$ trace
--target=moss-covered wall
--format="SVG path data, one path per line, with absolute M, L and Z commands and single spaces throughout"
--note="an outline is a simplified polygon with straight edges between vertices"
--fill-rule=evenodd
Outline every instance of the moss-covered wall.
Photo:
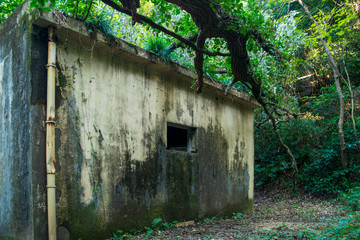
M 104 36 L 88 37 L 86 26 L 70 19 L 59 24 L 51 13 L 27 15 L 28 6 L 24 5 L 0 27 L 0 128 L 0 237 L 10 237 L 14 239 L 47 239 L 45 149 L 46 61 L 47 51 L 47 26 L 56 26 L 57 55 L 57 81 L 56 96 L 57 220 L 60 239 L 65 239 L 69 233 L 72 239 L 101 239 L 111 236 L 111 232 L 122 229 L 140 228 L 151 223 L 154 218 L 161 218 L 166 221 L 228 215 L 235 211 L 252 211 L 253 189 L 253 105 L 243 94 L 224 96 L 222 90 L 208 84 L 201 95 L 197 95 L 190 87 L 193 80 L 188 71 L 169 63 L 158 62 L 156 56 L 116 39 L 109 45 L 104 42 Z M 167 123 L 190 127 L 193 131 L 191 153 L 167 149 Z
M 234 212 L 251 210 L 253 194 L 253 109 L 209 90 L 198 96 L 191 88 L 191 79 L 181 79 L 170 71 L 166 72 L 110 46 L 98 46 L 95 41 L 90 41 L 82 36 L 73 36 L 64 30 L 57 33 L 58 47 L 57 53 L 59 96 L 60 105 L 57 111 L 57 153 L 59 165 L 57 176 L 57 188 L 59 193 L 58 210 L 59 224 L 68 229 L 73 236 L 85 239 L 100 239 L 119 229 L 139 228 L 150 224 L 154 218 L 161 218 L 167 221 L 215 216 L 228 215 Z M 166 150 L 167 134 L 167 122 L 195 128 L 194 153 Z
M 48 233 L 41 232 L 39 236 L 36 232 L 46 229 L 46 223 L 40 216 L 47 212 L 42 198 L 46 187 L 45 183 L 37 184 L 37 179 L 33 178 L 35 171 L 46 171 L 41 168 L 41 145 L 46 143 L 42 142 L 43 114 L 43 107 L 45 102 L 40 103 L 35 100 L 39 94 L 40 85 L 35 83 L 41 78 L 33 68 L 36 56 L 39 57 L 37 49 L 33 48 L 32 23 L 32 16 L 25 13 L 29 6 L 25 3 L 14 12 L 0 27 L 0 238 L 22 239 L 42 239 L 37 237 Z M 35 213 L 35 209 L 40 209 L 39 214 Z M 42 65 L 42 69 L 46 71 L 46 67 Z

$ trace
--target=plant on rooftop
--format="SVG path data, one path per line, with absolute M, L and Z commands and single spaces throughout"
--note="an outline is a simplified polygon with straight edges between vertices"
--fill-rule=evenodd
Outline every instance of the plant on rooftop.
M 145 49 L 152 52 L 156 54 L 164 61 L 168 61 L 170 60 L 170 56 L 174 49 L 171 49 L 170 44 L 163 38 L 155 36 L 149 36 L 145 44 Z

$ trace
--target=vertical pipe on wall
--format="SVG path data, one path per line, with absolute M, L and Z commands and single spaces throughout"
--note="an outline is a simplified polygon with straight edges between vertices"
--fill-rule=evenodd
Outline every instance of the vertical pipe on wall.
M 49 27 L 48 32 L 49 41 L 48 44 L 48 51 L 47 74 L 47 101 L 46 130 L 46 160 L 47 182 L 47 201 L 48 223 L 48 240 L 56 240 L 56 196 L 55 173 L 56 173 L 55 164 L 56 159 L 55 158 L 55 80 L 56 58 L 56 45 L 53 40 L 54 30 L 52 27 Z

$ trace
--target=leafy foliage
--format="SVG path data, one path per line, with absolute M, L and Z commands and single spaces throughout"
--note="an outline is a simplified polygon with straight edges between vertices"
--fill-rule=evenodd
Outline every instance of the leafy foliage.
M 340 197 L 345 206 L 348 211 L 349 212 L 353 212 L 360 211 L 360 185 L 356 185 L 355 187 L 350 188 L 346 191 L 345 192 L 341 192 Z
M 24 0 L 4 0 L 0 2 L 0 24 L 6 20 L 11 14 Z
M 331 194 L 336 195 L 339 190 L 346 190 L 351 184 L 360 183 L 360 158 L 358 146 L 359 141 L 356 137 L 350 122 L 347 122 L 344 127 L 347 138 L 347 154 L 350 164 L 349 170 L 342 170 L 339 160 L 339 155 L 338 138 L 336 126 L 337 118 L 336 109 L 338 108 L 335 93 L 334 87 L 327 87 L 322 89 L 322 94 L 317 97 L 312 98 L 303 109 L 308 111 L 307 114 L 300 119 L 292 119 L 287 123 L 280 124 L 279 129 L 284 139 L 293 150 L 294 155 L 297 159 L 300 170 L 297 176 L 298 184 L 306 190 L 315 194 Z M 255 134 L 255 149 L 257 157 L 255 172 L 256 184 L 260 186 L 273 181 L 278 180 L 286 181 L 286 177 L 291 169 L 291 167 L 276 141 L 269 124 L 264 124 L 261 129 L 256 129 Z M 357 125 L 360 125 L 360 117 L 358 116 L 356 120 Z
M 143 231 L 141 230 L 134 230 L 129 232 L 125 232 L 121 230 L 118 230 L 117 233 L 113 233 L 113 237 L 117 240 L 119 240 L 128 239 L 133 237 L 133 235 L 137 235 L 142 233 L 145 232 L 147 236 L 149 236 L 153 234 L 153 233 L 161 230 L 165 230 L 175 226 L 179 222 L 177 221 L 169 222 L 165 222 L 160 218 L 156 218 L 152 221 L 151 226 L 146 226 Z
M 332 71 L 322 47 L 319 42 L 315 26 L 309 22 L 307 18 L 296 18 L 296 29 L 304 34 L 301 41 L 294 41 L 301 44 L 294 52 L 298 63 L 292 71 L 297 71 L 301 81 L 294 81 L 295 86 L 291 95 L 296 98 L 300 108 L 299 109 L 307 115 L 297 119 L 290 119 L 288 123 L 284 122 L 278 122 L 279 131 L 283 137 L 284 142 L 291 147 L 300 169 L 296 181 L 307 191 L 318 194 L 330 193 L 335 194 L 340 190 L 348 189 L 350 183 L 359 182 L 359 157 L 360 149 L 359 137 L 355 129 L 360 125 L 359 118 L 359 100 L 355 99 L 354 124 L 352 124 L 351 110 L 351 91 L 355 97 L 359 89 L 360 74 L 359 70 L 359 52 L 356 47 L 360 42 L 358 12 L 354 10 L 354 3 L 347 1 L 342 1 L 333 5 L 330 1 L 314 1 L 310 7 L 317 21 L 323 25 L 321 34 L 329 46 L 331 53 L 337 62 L 344 81 L 342 87 L 345 95 L 346 109 L 344 131 L 346 144 L 345 151 L 350 165 L 348 169 L 343 170 L 339 164 L 340 159 L 337 129 L 339 102 L 334 86 L 329 86 L 332 82 Z M 292 183 L 288 181 L 291 166 L 286 162 L 286 156 L 275 141 L 275 137 L 271 132 L 271 127 L 269 122 L 256 131 L 255 144 L 257 160 L 256 172 L 257 182 L 260 186 L 272 181 L 279 180 L 289 187 Z M 292 4 L 288 1 L 270 1 L 266 8 L 272 10 L 275 19 L 280 19 L 289 16 L 292 11 L 302 12 L 299 4 Z M 256 121 L 260 122 L 266 118 L 263 113 L 258 113 Z M 282 89 L 289 89 L 291 82 L 287 82 Z M 277 82 L 267 88 L 281 87 Z M 289 100 L 285 101 L 287 108 Z M 267 149 L 266 153 L 262 149 Z
M 170 48 L 170 44 L 163 38 L 154 36 L 150 36 L 145 44 L 145 49 L 154 53 L 158 55 L 162 60 L 167 61 L 170 59 L 170 54 L 172 53 L 173 49 Z
M 327 235 L 337 239 L 360 239 L 360 185 L 351 188 L 346 191 L 341 193 L 340 198 L 343 202 L 347 211 L 347 216 L 343 219 L 335 226 L 329 229 Z

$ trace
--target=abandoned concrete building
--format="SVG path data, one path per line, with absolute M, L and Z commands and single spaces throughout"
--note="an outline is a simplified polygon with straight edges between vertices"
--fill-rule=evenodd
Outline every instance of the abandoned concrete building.
M 203 93 L 198 95 L 190 88 L 195 76 L 193 72 L 172 62 L 163 62 L 154 54 L 118 39 L 97 33 L 95 37 L 84 24 L 70 18 L 60 21 L 53 13 L 29 12 L 26 2 L 0 26 L 0 125 L 1 129 L 0 146 L 0 237 L 9 237 L 13 239 L 47 239 L 50 231 L 57 231 L 58 239 L 104 239 L 117 230 L 150 225 L 154 218 L 160 218 L 168 222 L 175 220 L 183 221 L 195 218 L 229 215 L 234 212 L 252 211 L 254 176 L 253 171 L 253 111 L 259 105 L 247 95 L 233 89 L 226 97 L 221 84 L 207 79 Z

